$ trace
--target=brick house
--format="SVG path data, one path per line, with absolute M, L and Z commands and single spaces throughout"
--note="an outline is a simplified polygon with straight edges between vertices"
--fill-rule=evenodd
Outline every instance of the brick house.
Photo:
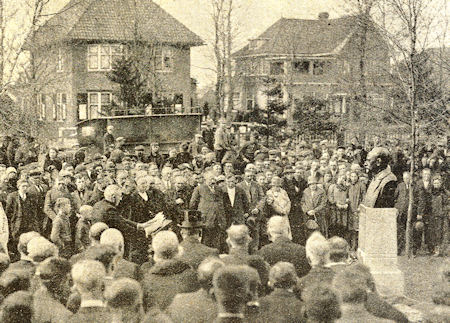
M 152 45 L 155 55 L 155 69 L 164 90 L 162 94 L 182 111 L 189 111 L 195 100 L 195 88 L 192 84 L 190 72 L 190 47 L 203 45 L 203 40 L 152 1 L 147 0 L 71 0 L 59 13 L 51 18 L 26 40 L 27 48 L 45 72 L 45 80 L 41 80 L 42 85 L 37 96 L 32 105 L 45 125 L 44 129 L 51 139 L 62 139 L 76 135 L 76 123 L 83 120 L 104 116 L 106 111 L 110 111 L 112 106 L 119 104 L 114 100 L 114 92 L 119 87 L 107 78 L 107 73 L 111 71 L 114 60 L 126 55 L 127 47 L 139 34 L 139 40 Z
M 327 100 L 329 109 L 339 115 L 346 114 L 349 110 L 348 103 L 358 79 L 360 52 L 358 48 L 359 41 L 356 32 L 356 20 L 354 16 L 347 16 L 335 19 L 329 19 L 327 13 L 321 13 L 318 19 L 310 20 L 281 18 L 255 39 L 251 39 L 247 45 L 233 54 L 236 66 L 236 74 L 238 81 L 234 91 L 235 103 L 235 110 L 248 111 L 257 106 L 264 107 L 267 101 L 262 80 L 267 77 L 279 79 L 283 86 L 283 97 L 286 102 L 290 95 L 295 100 L 300 100 L 306 97 L 313 97 Z M 390 63 L 387 46 L 375 32 L 369 31 L 367 38 L 367 48 L 366 75 L 370 96 L 374 100 L 385 100 L 385 87 L 389 85 L 388 75 Z

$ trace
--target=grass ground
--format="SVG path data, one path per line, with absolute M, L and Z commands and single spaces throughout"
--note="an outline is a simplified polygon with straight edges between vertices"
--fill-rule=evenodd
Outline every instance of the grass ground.
M 439 272 L 439 269 L 443 262 L 443 257 L 419 256 L 410 260 L 404 256 L 398 257 L 399 263 L 399 268 L 403 271 L 405 279 L 405 296 L 420 302 L 431 302 L 431 296 L 433 295 L 433 291 L 439 286 L 441 279 Z

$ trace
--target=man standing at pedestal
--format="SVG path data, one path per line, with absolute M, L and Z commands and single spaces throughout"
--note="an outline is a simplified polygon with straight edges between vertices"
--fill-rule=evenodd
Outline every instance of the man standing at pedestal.
M 404 280 L 403 273 L 398 269 L 397 262 L 397 216 L 398 212 L 395 208 L 395 203 L 397 199 L 397 178 L 392 172 L 389 166 L 390 159 L 388 150 L 386 148 L 376 147 L 367 155 L 367 165 L 371 179 L 364 199 L 360 206 L 360 220 L 358 246 L 358 254 L 363 263 L 369 267 L 374 277 L 377 287 L 381 294 L 386 295 L 402 295 L 404 291 Z
M 397 181 L 397 177 L 393 174 L 389 165 L 390 157 L 389 151 L 385 148 L 381 147 L 374 147 L 367 157 L 367 164 L 369 175 L 372 178 L 367 190 L 365 197 L 362 203 L 364 206 L 374 208 L 395 208 Z

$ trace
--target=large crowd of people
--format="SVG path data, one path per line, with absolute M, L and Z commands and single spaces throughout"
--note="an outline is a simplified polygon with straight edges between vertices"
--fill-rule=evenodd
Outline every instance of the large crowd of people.
M 0 143 L 0 198 L 8 223 L 8 241 L 2 242 L 0 257 L 1 322 L 292 322 L 408 322 L 407 317 L 378 296 L 370 270 L 356 260 L 360 203 L 364 202 L 369 207 L 397 207 L 398 253 L 404 253 L 406 226 L 411 186 L 412 194 L 413 253 L 423 252 L 435 256 L 448 256 L 449 235 L 449 156 L 445 145 L 423 145 L 415 158 L 417 178 L 410 179 L 410 152 L 398 142 L 381 142 L 377 136 L 370 145 L 359 145 L 355 139 L 347 146 L 339 146 L 327 141 L 289 141 L 270 148 L 264 146 L 254 131 L 238 145 L 227 123 L 221 121 L 215 130 L 210 122 L 192 141 L 162 154 L 157 142 L 127 150 L 125 138 L 116 137 L 112 125 L 107 128 L 101 153 L 89 153 L 82 148 L 70 157 L 50 147 L 41 163 L 37 163 L 39 151 L 33 140 L 3 137 Z M 450 306 L 450 263 L 446 260 L 442 269 L 443 284 L 432 300 L 441 306 Z M 155 221 L 161 213 L 164 221 Z

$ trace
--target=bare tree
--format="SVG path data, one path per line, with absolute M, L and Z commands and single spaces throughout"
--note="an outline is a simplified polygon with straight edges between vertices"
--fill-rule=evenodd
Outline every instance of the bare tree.
M 13 132 L 19 132 L 37 136 L 37 131 L 44 121 L 38 118 L 39 112 L 38 95 L 50 84 L 56 84 L 63 75 L 55 73 L 56 68 L 51 54 L 56 50 L 52 45 L 44 45 L 36 39 L 36 32 L 45 22 L 49 18 L 58 14 L 49 11 L 52 0 L 27 0 L 23 14 L 25 18 L 20 21 L 13 11 L 8 18 L 2 15 L 3 20 L 2 29 L 2 66 L 1 70 L 2 82 L 1 94 L 12 93 L 20 99 L 16 104 L 12 104 L 5 108 L 0 110 L 0 122 L 3 128 Z M 21 23 L 20 28 L 15 28 L 18 33 L 28 35 L 25 39 L 19 35 L 5 35 L 5 32 L 11 29 L 9 25 Z M 39 50 L 47 55 L 36 55 Z M 26 100 L 28 104 L 23 104 Z
M 430 43 L 431 33 L 434 29 L 439 6 L 438 1 L 434 0 L 385 0 L 382 13 L 385 19 L 386 26 L 378 25 L 379 29 L 386 38 L 391 50 L 391 56 L 395 63 L 393 66 L 393 74 L 398 81 L 399 88 L 403 91 L 406 101 L 405 108 L 409 115 L 409 119 L 407 123 L 410 128 L 410 175 L 413 180 L 416 167 L 415 162 L 418 139 L 418 116 L 422 109 L 426 108 L 427 102 L 423 102 L 419 101 L 419 97 L 420 69 L 423 63 L 421 60 L 421 54 L 426 50 Z M 412 224 L 414 181 L 409 192 L 409 199 L 406 235 L 406 251 L 408 256 L 412 256 Z M 395 107 L 399 110 L 399 105 Z

